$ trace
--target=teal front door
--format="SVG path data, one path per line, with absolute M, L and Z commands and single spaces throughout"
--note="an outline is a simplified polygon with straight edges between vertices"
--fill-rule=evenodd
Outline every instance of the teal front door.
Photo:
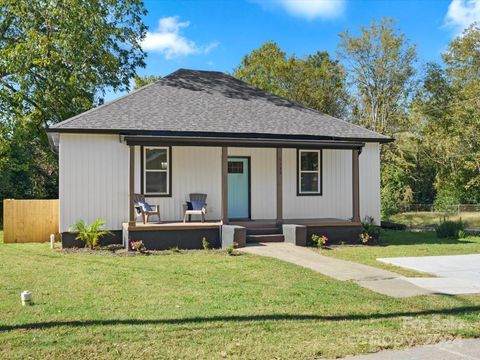
M 228 162 L 228 217 L 231 219 L 245 219 L 250 217 L 249 213 L 250 193 L 250 175 L 249 173 L 250 169 L 249 158 L 241 157 L 229 157 Z

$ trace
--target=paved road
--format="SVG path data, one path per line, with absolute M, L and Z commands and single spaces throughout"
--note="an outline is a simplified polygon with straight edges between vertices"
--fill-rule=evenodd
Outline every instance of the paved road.
M 431 290 L 432 292 L 452 295 L 463 294 L 473 294 L 480 293 L 480 254 L 473 254 L 469 255 L 433 256 L 411 257 L 383 258 L 376 259 L 382 262 L 418 271 L 429 273 L 439 277 L 425 278 L 408 278 L 407 280 L 413 284 Z
M 246 247 L 238 250 L 245 252 L 263 256 L 272 257 L 311 269 L 325 275 L 341 281 L 353 281 L 361 286 L 382 294 L 394 297 L 406 297 L 429 294 L 432 293 L 407 281 L 406 278 L 396 273 L 378 268 L 357 263 L 320 255 L 310 249 L 286 243 L 261 243 L 259 244 L 250 244 Z
M 443 342 L 437 344 L 418 346 L 403 350 L 387 350 L 376 353 L 366 355 L 346 357 L 345 360 L 429 360 L 480 360 L 480 339 L 458 339 L 453 341 Z

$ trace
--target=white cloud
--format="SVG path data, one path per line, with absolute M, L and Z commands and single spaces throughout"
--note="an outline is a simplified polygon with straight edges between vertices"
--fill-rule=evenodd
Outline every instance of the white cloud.
M 342 16 L 345 10 L 345 0 L 256 0 L 256 2 L 265 8 L 269 8 L 279 6 L 286 10 L 290 15 L 311 20 L 318 18 L 336 18 Z
M 219 42 L 212 42 L 208 45 L 202 46 L 197 45 L 194 41 L 185 37 L 180 34 L 181 29 L 189 26 L 190 22 L 188 21 L 180 22 L 177 16 L 172 17 L 164 17 L 159 19 L 157 31 L 147 32 L 145 39 L 142 42 L 142 48 L 146 51 L 157 52 L 163 54 L 166 59 L 170 59 L 181 56 L 185 56 L 195 54 L 206 54 L 218 46 Z
M 461 31 L 476 21 L 480 21 L 480 0 L 452 0 L 448 8 L 448 9 L 445 21 L 447 26 L 453 27 L 457 31 Z

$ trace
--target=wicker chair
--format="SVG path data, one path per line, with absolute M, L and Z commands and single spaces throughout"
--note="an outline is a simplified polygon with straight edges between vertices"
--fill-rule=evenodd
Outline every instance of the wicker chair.
M 157 215 L 158 217 L 158 222 L 161 222 L 160 215 L 159 206 L 157 205 L 152 205 L 148 204 L 145 200 L 145 196 L 141 194 L 134 194 L 134 205 L 137 212 L 137 214 L 141 214 L 142 216 L 143 222 L 145 225 L 148 221 L 150 216 L 153 215 Z
M 184 215 L 184 222 L 186 222 L 187 214 L 190 222 L 192 215 L 201 215 L 201 223 L 205 222 L 205 215 L 207 211 L 206 206 L 207 206 L 206 202 L 207 194 L 197 193 L 193 193 L 189 194 L 190 202 L 190 207 L 188 203 L 183 205 Z M 191 206 L 196 205 L 196 208 Z

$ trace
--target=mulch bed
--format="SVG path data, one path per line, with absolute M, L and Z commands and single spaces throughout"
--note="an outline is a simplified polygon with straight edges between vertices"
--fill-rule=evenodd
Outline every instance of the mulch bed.
M 135 256 L 164 255 L 183 254 L 191 252 L 204 251 L 209 251 L 209 252 L 221 255 L 226 255 L 225 251 L 219 249 L 201 250 L 185 250 L 181 249 L 159 250 L 149 250 L 145 253 L 141 253 L 136 251 L 129 251 L 121 245 L 107 245 L 109 246 L 99 247 L 94 249 L 86 248 L 68 248 L 56 250 L 59 252 L 65 254 L 89 254 L 103 256 L 113 256 L 126 257 Z

